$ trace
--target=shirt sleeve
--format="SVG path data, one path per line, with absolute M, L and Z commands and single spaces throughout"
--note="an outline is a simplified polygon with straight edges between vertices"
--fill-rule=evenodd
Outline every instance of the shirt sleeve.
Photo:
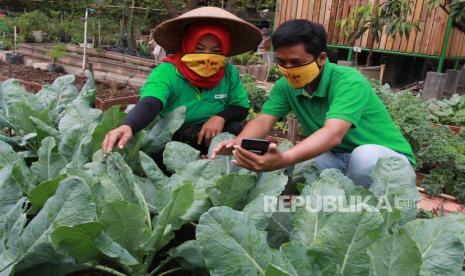
M 276 83 L 269 94 L 267 99 L 262 108 L 260 113 L 274 116 L 278 118 L 284 118 L 291 110 L 288 99 L 286 95 L 285 85 L 282 80 Z
M 364 77 L 363 76 L 350 79 L 342 78 L 333 82 L 331 86 L 328 97 L 329 103 L 329 109 L 324 120 L 335 119 L 333 118 L 340 119 L 350 122 L 353 127 L 357 127 L 365 109 L 367 102 L 372 91 L 371 87 Z
M 148 96 L 153 97 L 157 99 L 161 102 L 163 106 L 166 106 L 170 95 L 171 88 L 170 81 L 174 78 L 170 75 L 176 74 L 176 69 L 171 67 L 171 64 L 163 63 L 158 66 L 150 73 L 144 86 L 140 89 L 141 99 Z
M 227 107 L 232 106 L 236 106 L 243 107 L 248 109 L 249 107 L 248 97 L 245 89 L 243 86 L 238 70 L 232 65 L 227 64 L 229 65 L 226 66 L 230 66 L 231 77 L 230 96 L 227 105 Z

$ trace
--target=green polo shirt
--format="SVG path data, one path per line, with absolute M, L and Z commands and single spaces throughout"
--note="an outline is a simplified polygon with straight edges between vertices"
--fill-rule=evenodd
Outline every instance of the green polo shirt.
M 219 113 L 229 106 L 241 106 L 247 108 L 249 107 L 247 94 L 242 84 L 239 73 L 233 65 L 229 64 L 225 65 L 225 75 L 215 88 L 208 90 L 201 90 L 191 85 L 188 81 L 177 69 L 172 63 L 167 62 L 163 62 L 154 69 L 149 75 L 145 84 L 140 90 L 141 98 L 150 96 L 159 99 L 163 105 L 163 109 L 159 115 L 163 117 L 170 112 L 180 106 L 186 106 L 185 120 L 184 125 L 191 125 L 204 122 L 213 116 Z
M 395 125 L 383 103 L 375 93 L 366 79 L 359 71 L 353 68 L 336 65 L 327 61 L 324 65 L 319 85 L 313 95 L 302 89 L 295 89 L 291 87 L 286 78 L 283 77 L 277 81 L 260 113 L 272 115 L 279 118 L 284 117 L 292 110 L 302 126 L 306 135 L 310 135 L 322 127 L 326 120 L 333 118 L 341 119 L 351 123 L 352 127 L 347 133 L 341 143 L 332 150 L 339 152 L 352 152 L 356 147 L 367 144 L 374 144 L 384 146 L 407 156 L 412 164 L 416 164 L 412 148 L 403 136 L 399 128 Z

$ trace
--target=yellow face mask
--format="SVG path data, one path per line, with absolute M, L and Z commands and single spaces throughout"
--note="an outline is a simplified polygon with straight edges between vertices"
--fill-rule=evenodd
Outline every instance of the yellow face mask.
M 222 55 L 214 54 L 193 53 L 191 54 L 185 54 L 180 60 L 191 70 L 200 76 L 205 77 L 210 77 L 216 74 L 222 68 L 226 65 L 226 57 Z
M 287 79 L 290 84 L 293 88 L 302 88 L 307 84 L 311 82 L 319 76 L 320 70 L 316 61 L 311 62 L 311 63 L 304 65 L 290 68 L 286 68 L 278 65 L 280 71 Z

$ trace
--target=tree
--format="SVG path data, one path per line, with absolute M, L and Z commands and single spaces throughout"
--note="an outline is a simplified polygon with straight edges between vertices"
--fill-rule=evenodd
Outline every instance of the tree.
M 380 42 L 383 33 L 395 39 L 396 35 L 404 36 L 408 39 L 410 32 L 419 29 L 418 22 L 409 21 L 407 17 L 411 11 L 411 0 L 389 0 L 380 4 L 378 0 L 374 2 L 376 3 L 357 6 L 349 16 L 336 22 L 336 25 L 342 29 L 345 37 L 349 40 L 349 45 L 354 45 L 356 40 L 360 38 L 368 31 L 371 39 L 369 42 L 369 53 L 367 59 L 366 65 L 370 66 L 374 42 Z

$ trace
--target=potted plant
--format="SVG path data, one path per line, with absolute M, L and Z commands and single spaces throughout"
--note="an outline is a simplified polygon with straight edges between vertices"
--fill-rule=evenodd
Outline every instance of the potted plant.
M 244 74 L 248 73 L 248 66 L 258 61 L 258 59 L 257 55 L 253 52 L 248 52 L 239 55 L 233 56 L 232 59 L 233 64 L 236 66 L 240 74 Z
M 52 61 L 53 62 L 47 65 L 47 69 L 49 72 L 64 73 L 64 67 L 60 65 L 57 64 L 58 60 L 63 57 L 67 55 L 67 49 L 65 45 L 61 43 L 59 43 L 54 45 L 49 49 L 48 54 Z
M 7 64 L 22 64 L 24 63 L 24 59 L 23 55 L 17 52 L 17 44 L 23 41 L 23 37 L 17 35 L 17 28 L 18 27 L 14 26 L 13 31 L 13 40 L 8 48 L 13 48 L 13 52 L 9 52 L 5 54 Z
M 408 38 L 411 31 L 419 29 L 418 22 L 409 21 L 407 17 L 411 10 L 411 0 L 392 0 L 381 3 L 377 0 L 375 2 L 361 5 L 354 9 L 352 13 L 347 17 L 337 21 L 336 25 L 343 30 L 345 36 L 348 40 L 350 45 L 354 47 L 356 39 L 360 39 L 368 31 L 371 35 L 371 39 L 368 43 L 369 47 L 369 51 L 366 63 L 366 68 L 360 68 L 362 73 L 370 73 L 369 77 L 373 78 L 374 74 L 373 69 L 378 70 L 378 77 L 381 73 L 382 67 L 374 68 L 367 68 L 371 66 L 371 60 L 375 43 L 379 43 L 383 35 L 387 35 L 395 39 L 397 35 Z M 355 62 L 357 62 L 357 54 Z

